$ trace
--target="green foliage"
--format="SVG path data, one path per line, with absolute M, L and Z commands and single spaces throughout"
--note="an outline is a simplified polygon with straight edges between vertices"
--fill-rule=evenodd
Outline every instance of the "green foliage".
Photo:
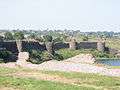
M 35 50 L 31 50 L 30 52 L 29 50 L 30 55 L 30 59 L 28 61 L 34 64 L 40 64 L 42 61 L 42 57 L 41 59 L 42 52 L 40 51 Z
M 82 39 L 84 41 L 88 41 L 88 36 L 83 36 Z
M 9 56 L 13 54 L 9 51 L 5 50 L 6 51 L 0 51 L 0 58 L 5 59 L 11 57 Z
M 84 86 L 79 86 L 81 87 L 73 85 L 72 85 L 61 83 L 49 81 L 39 80 L 31 78 L 21 78 L 6 76 L 1 76 L 0 79 L 0 87 L 9 87 L 7 88 L 12 87 L 13 89 L 24 90 L 88 90 L 88 88 Z M 89 90 L 94 90 L 94 88 L 90 88 L 89 86 Z
M 112 48 L 120 50 L 120 39 L 110 38 L 112 39 L 106 39 L 105 44 L 106 42 L 106 46 Z
M 16 32 L 14 33 L 14 37 L 16 40 L 20 40 L 24 39 L 24 35 L 23 32 L 19 31 L 20 32 Z
M 62 55 L 58 53 L 55 53 L 53 59 L 56 60 L 60 61 L 64 59 Z
M 57 51 L 63 58 L 64 59 L 66 59 L 77 55 L 81 53 L 80 52 L 79 50 L 75 50 L 65 49 L 61 49 Z
M 29 35 L 28 38 L 33 39 L 37 38 L 35 37 L 37 36 L 33 33 Z
M 101 75 L 97 74 L 89 73 L 71 72 L 67 72 L 51 71 L 41 71 L 30 69 L 32 70 L 28 69 L 27 70 L 20 68 L 15 68 L 13 69 L 0 67 L 0 87 L 5 87 L 9 88 L 9 87 L 14 89 L 21 90 L 120 90 L 120 77 L 113 77 Z M 52 81 L 47 81 L 41 80 L 36 76 L 40 76 L 38 75 L 46 75 L 51 77 L 53 76 L 62 77 L 64 81 L 64 79 L 72 81 L 73 80 L 74 85 L 70 84 L 73 82 L 71 82 L 68 84 L 62 83 L 62 82 L 60 83 Z M 27 73 L 27 76 L 26 75 L 20 76 L 19 75 L 15 76 L 11 73 L 18 73 L 20 72 L 24 72 L 24 74 Z M 32 75 L 28 76 L 29 75 L 28 73 L 33 73 L 33 77 Z M 36 77 L 38 79 L 35 79 L 34 74 Z
M 4 63 L 4 59 L 0 58 L 0 63 Z
M 4 51 L 0 51 L 0 63 L 7 62 L 7 60 L 12 54 L 12 52 L 6 50 Z
M 52 36 L 48 35 L 47 35 L 43 36 L 43 37 L 46 43 L 47 42 L 52 42 L 53 39 Z
M 85 73 L 71 72 L 66 72 L 52 71 L 42 71 L 46 74 L 53 75 L 61 76 L 59 77 L 64 77 L 70 79 L 75 79 L 79 80 L 75 83 L 78 84 L 83 85 L 81 84 L 85 85 L 84 84 L 93 86 L 100 87 L 98 86 L 103 87 L 99 90 L 105 90 L 102 88 L 108 88 L 108 90 L 118 90 L 120 89 L 116 87 L 120 85 L 120 78 L 118 77 L 119 78 L 114 77 L 110 77 L 96 74 L 90 73 Z M 95 90 L 97 90 L 96 88 Z
M 14 39 L 12 33 L 10 32 L 6 32 L 5 35 L 5 40 L 13 40 Z
M 45 61 L 48 61 L 53 59 L 56 60 L 63 60 L 63 58 L 61 54 L 56 53 L 53 55 L 49 53 L 46 51 L 32 50 L 28 52 L 30 53 L 30 59 L 28 61 L 34 64 L 39 64 Z
M 41 57 L 43 61 L 47 61 L 52 60 L 54 56 L 51 54 L 45 51 L 43 52 Z
M 61 49 L 57 51 L 60 55 L 63 55 L 61 56 L 65 59 L 70 58 L 79 54 L 91 54 L 95 56 L 95 58 L 117 58 L 115 56 L 106 52 L 101 52 L 97 50 L 91 49 L 83 49 L 75 50 L 65 49 Z
M 59 37 L 56 38 L 52 41 L 57 42 L 63 42 L 63 39 Z

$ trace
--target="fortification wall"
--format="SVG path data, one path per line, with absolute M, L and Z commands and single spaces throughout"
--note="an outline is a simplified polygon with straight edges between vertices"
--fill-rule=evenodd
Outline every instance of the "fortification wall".
M 27 51 L 31 49 L 32 50 L 38 50 L 42 51 L 46 50 L 45 44 L 43 43 L 35 42 L 31 41 L 27 42 L 29 41 L 22 41 L 22 49 L 23 51 Z M 17 45 L 15 41 L 13 42 L 14 41 L 10 42 L 12 41 L 8 42 L 0 42 L 0 48 L 5 48 L 5 49 L 10 51 L 14 53 L 18 53 Z M 76 44 L 77 49 L 83 49 L 81 48 L 86 49 L 98 49 L 98 44 L 97 43 L 99 42 L 80 42 Z M 69 43 L 55 43 L 54 46 L 55 51 L 56 50 L 64 48 L 69 48 Z M 103 47 L 105 47 L 104 44 Z
M 79 42 L 81 43 L 77 43 L 77 49 L 83 49 L 81 48 L 86 49 L 97 49 L 97 42 Z

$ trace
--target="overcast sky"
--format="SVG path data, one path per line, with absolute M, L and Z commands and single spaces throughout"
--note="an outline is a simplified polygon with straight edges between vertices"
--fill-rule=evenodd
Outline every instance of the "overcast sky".
M 85 31 L 106 31 L 104 30 L 111 31 L 120 31 L 120 0 L 0 0 L 0 29 L 48 29 L 46 28 L 53 29 L 69 29 Z

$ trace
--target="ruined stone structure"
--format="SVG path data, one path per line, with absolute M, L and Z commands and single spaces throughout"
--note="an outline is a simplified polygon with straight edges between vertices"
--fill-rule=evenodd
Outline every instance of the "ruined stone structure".
M 22 42 L 23 41 L 19 40 L 17 41 L 16 42 L 17 47 L 19 53 L 20 52 L 22 51 Z
M 32 41 L 34 42 L 30 41 L 31 42 L 27 41 L 24 41 L 17 43 L 14 41 L 10 42 L 12 41 L 8 41 L 6 42 L 0 42 L 0 48 L 2 48 L 12 52 L 15 53 L 21 52 L 22 49 L 23 52 L 27 52 L 29 50 L 38 50 L 42 51 L 47 50 L 45 44 L 43 43 L 36 42 Z M 63 42 L 59 43 L 55 43 L 53 46 L 53 49 L 56 50 L 62 49 L 63 48 L 78 49 L 83 49 L 81 48 L 86 49 L 98 49 L 100 51 L 105 51 L 105 43 L 101 42 L 86 42 L 88 41 L 84 42 L 77 42 L 73 41 L 69 43 L 61 43 Z
M 19 52 L 18 57 L 18 59 L 16 63 L 18 64 L 16 65 L 23 65 L 29 63 L 27 61 L 29 58 L 29 53 L 27 52 Z
M 73 37 L 70 41 L 69 46 L 70 49 L 75 50 L 77 49 L 77 43 L 75 39 Z
M 53 42 L 46 42 L 45 46 L 46 44 L 46 48 L 48 52 L 48 53 L 53 54 L 54 54 Z
M 77 43 L 77 49 L 97 49 L 97 42 L 93 42 L 83 41 L 85 42 L 81 42 Z
M 98 51 L 104 52 L 105 50 L 105 42 L 99 42 L 98 41 L 97 46 Z

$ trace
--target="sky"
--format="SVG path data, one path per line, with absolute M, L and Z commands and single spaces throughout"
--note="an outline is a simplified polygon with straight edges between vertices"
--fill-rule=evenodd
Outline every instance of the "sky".
M 91 31 L 116 31 L 114 32 L 120 31 L 120 0 L 0 0 L 0 29 L 28 29 L 43 30 L 48 28 L 53 30 L 56 29 L 63 29 L 61 30 L 67 29 L 72 30 Z

